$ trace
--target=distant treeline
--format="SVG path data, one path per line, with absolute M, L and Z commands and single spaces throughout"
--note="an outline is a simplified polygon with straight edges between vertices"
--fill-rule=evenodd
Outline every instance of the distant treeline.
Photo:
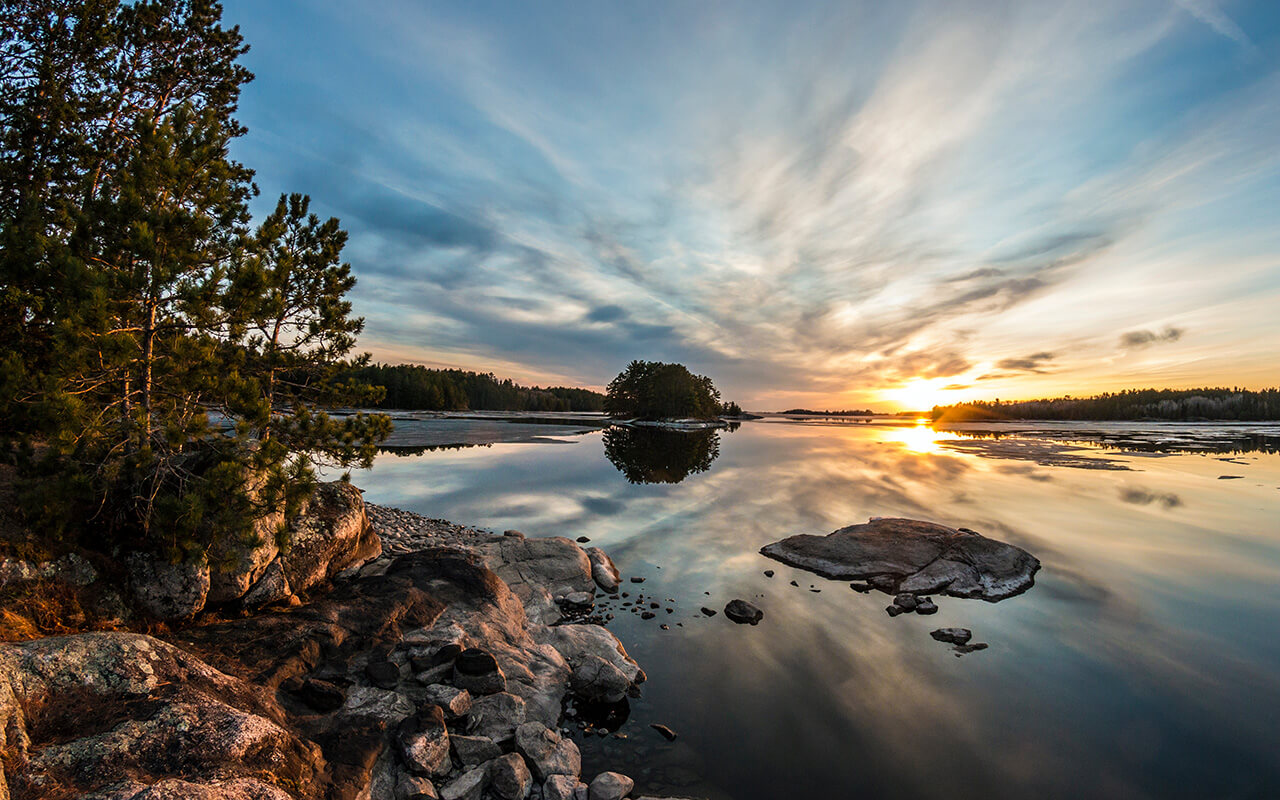
M 977 402 L 935 407 L 931 415 L 935 421 L 1012 420 L 1230 420 L 1245 421 L 1280 420 L 1280 387 L 1254 391 L 1238 388 L 1200 388 L 1184 390 L 1136 389 L 1084 398 L 1067 397 L 1026 401 L 999 401 Z
M 871 416 L 876 413 L 868 409 L 859 410 L 855 409 L 848 410 L 828 411 L 820 411 L 800 408 L 796 408 L 780 412 L 783 414 L 806 415 L 812 415 L 836 417 L 845 416 Z
M 385 396 L 377 407 L 387 409 L 426 410 L 579 411 L 602 411 L 604 395 L 590 390 L 564 387 L 527 387 L 516 384 L 511 379 L 500 379 L 491 373 L 479 373 L 453 369 L 430 369 L 420 365 L 398 365 L 374 364 L 352 371 L 351 377 L 373 385 L 385 387 Z

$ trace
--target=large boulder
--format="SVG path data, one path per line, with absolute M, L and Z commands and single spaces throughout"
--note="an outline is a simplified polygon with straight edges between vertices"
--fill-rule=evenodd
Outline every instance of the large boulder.
M 362 496 L 358 488 L 348 482 L 336 481 L 319 485 L 306 513 L 299 516 L 290 527 L 290 545 L 281 555 L 281 565 L 291 591 L 295 593 L 304 591 L 316 584 L 352 566 L 374 558 L 381 553 L 381 541 L 368 523 Z
M 520 697 L 505 692 L 485 696 L 475 700 L 468 718 L 467 732 L 472 735 L 487 737 L 500 745 L 511 740 L 519 726 L 526 721 L 526 705 Z
M 204 608 L 209 593 L 211 578 L 208 562 L 203 557 L 196 561 L 172 563 L 163 558 L 142 552 L 136 552 L 127 557 L 129 587 L 136 605 L 147 614 L 160 620 L 173 620 L 191 617 Z
M 516 753 L 510 753 L 491 762 L 489 766 L 490 791 L 501 800 L 524 800 L 532 788 L 533 780 L 529 770 L 521 756 Z
M 260 579 L 279 554 L 278 532 L 284 524 L 284 514 L 277 509 L 255 520 L 251 530 L 243 537 L 221 537 L 211 545 L 207 554 L 211 567 L 211 584 L 208 599 L 210 604 L 220 604 L 236 600 L 244 596 Z M 256 498 L 261 488 L 261 480 L 251 481 L 246 490 Z
M 627 776 L 616 772 L 605 772 L 596 776 L 589 785 L 589 800 L 622 800 L 628 796 L 634 787 L 634 781 Z
M 629 656 L 621 643 L 608 629 L 596 624 L 569 624 L 546 628 L 542 639 L 556 650 L 569 664 L 572 669 L 576 669 L 593 657 L 601 659 L 615 667 L 632 685 L 643 683 L 646 677 L 639 665 Z
M 404 762 L 414 774 L 425 776 L 440 776 L 451 772 L 450 741 L 442 711 L 438 706 L 430 706 L 420 713 L 402 720 L 397 729 L 397 741 Z
M 515 749 L 526 758 L 536 777 L 541 781 L 546 781 L 555 776 L 572 776 L 575 782 L 581 770 L 581 756 L 577 745 L 570 739 L 563 737 L 557 732 L 538 722 L 526 722 L 517 728 L 515 736 Z
M 626 695 L 632 684 L 626 675 L 614 664 L 596 655 L 587 655 L 576 664 L 571 675 L 570 687 L 575 695 L 590 702 L 615 703 L 621 701 Z
M 230 782 L 229 776 L 261 777 L 306 793 L 316 793 L 323 765 L 317 747 L 300 739 L 283 724 L 285 714 L 268 691 L 222 673 L 172 645 L 142 634 L 100 632 L 47 638 L 16 645 L 0 645 L 0 710 L 7 763 L 22 765 L 19 774 L 9 774 L 7 788 L 14 796 L 42 796 L 42 787 L 59 785 L 85 793 L 134 782 L 136 789 L 119 797 L 277 797 L 271 790 L 249 795 L 251 784 Z
M 1019 547 L 988 538 L 968 529 L 956 529 L 923 521 L 895 518 L 873 518 L 870 522 L 841 529 L 825 536 L 799 534 L 765 546 L 760 553 L 782 562 L 833 579 L 879 579 L 875 585 L 902 592 L 939 594 L 998 601 L 1030 589 L 1041 562 Z
M 502 579 L 522 602 L 530 619 L 539 622 L 553 622 L 559 615 L 552 597 L 577 592 L 591 592 L 595 585 L 592 575 L 592 565 L 586 553 L 575 542 L 563 537 L 525 538 L 497 536 L 480 547 L 486 565 Z

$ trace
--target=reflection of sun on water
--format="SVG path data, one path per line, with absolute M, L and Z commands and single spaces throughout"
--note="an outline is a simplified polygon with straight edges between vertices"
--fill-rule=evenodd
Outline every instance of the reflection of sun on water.
M 913 453 L 928 454 L 936 453 L 941 450 L 940 441 L 960 438 L 957 434 L 946 431 L 935 431 L 926 420 L 916 420 L 915 426 L 892 427 L 881 429 L 881 434 L 884 441 L 901 444 Z

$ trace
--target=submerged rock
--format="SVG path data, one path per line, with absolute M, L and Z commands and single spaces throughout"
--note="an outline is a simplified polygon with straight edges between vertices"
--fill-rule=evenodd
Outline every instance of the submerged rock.
M 965 645 L 972 639 L 972 633 L 969 629 L 963 628 L 940 628 L 931 632 L 931 637 L 937 641 L 960 645 Z
M 801 534 L 766 545 L 760 553 L 784 563 L 834 579 L 865 579 L 876 588 L 911 594 L 934 592 L 953 596 L 998 601 L 1030 589 L 1041 562 L 1020 548 L 970 532 L 927 522 L 897 518 L 877 518 L 867 523 L 843 528 L 825 536 Z
M 736 599 L 729 602 L 725 607 L 724 612 L 728 618 L 736 623 L 755 625 L 764 617 L 763 611 L 749 602 L 740 599 Z

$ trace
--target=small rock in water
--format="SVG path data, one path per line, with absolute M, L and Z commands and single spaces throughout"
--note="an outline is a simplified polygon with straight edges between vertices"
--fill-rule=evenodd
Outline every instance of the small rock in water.
M 646 611 L 641 614 L 641 619 L 647 620 L 655 618 L 657 615 L 650 611 Z
M 924 615 L 930 615 L 936 613 L 938 610 L 938 606 L 929 598 L 925 598 L 917 604 L 915 611 L 919 614 Z
M 630 582 L 636 584 L 643 583 L 646 579 L 641 576 L 630 576 Z
M 673 741 L 677 738 L 677 734 L 667 726 L 656 723 L 651 723 L 650 727 L 662 735 L 663 737 L 669 741 Z
M 987 649 L 990 646 L 986 643 L 975 643 L 969 644 L 958 645 L 954 648 L 957 656 Z
M 575 540 L 579 543 L 587 543 L 591 541 L 589 537 L 585 536 L 580 536 Z
M 906 613 L 904 609 L 899 606 L 895 605 L 891 605 L 886 607 L 886 611 L 890 617 L 895 617 L 904 613 Z
M 714 616 L 718 613 L 716 610 L 706 607 L 701 607 L 701 613 L 709 617 Z
M 916 609 L 919 601 L 915 595 L 908 593 L 899 593 L 894 600 L 894 604 L 908 611 Z
M 752 604 L 740 599 L 736 599 L 729 602 L 724 609 L 726 616 L 736 623 L 756 625 L 764 616 L 762 610 Z
M 972 633 L 969 629 L 963 628 L 940 628 L 931 632 L 931 637 L 938 641 L 958 645 L 965 645 L 972 639 Z
M 765 577 L 767 577 L 771 578 L 775 575 L 775 571 L 773 570 L 765 570 L 763 573 Z
M 850 584 L 850 588 L 855 591 L 861 593 L 867 593 L 871 591 L 873 587 L 869 584 L 864 582 L 854 582 Z
M 799 584 L 794 580 L 793 579 L 790 583 L 791 586 L 795 587 L 799 587 Z

